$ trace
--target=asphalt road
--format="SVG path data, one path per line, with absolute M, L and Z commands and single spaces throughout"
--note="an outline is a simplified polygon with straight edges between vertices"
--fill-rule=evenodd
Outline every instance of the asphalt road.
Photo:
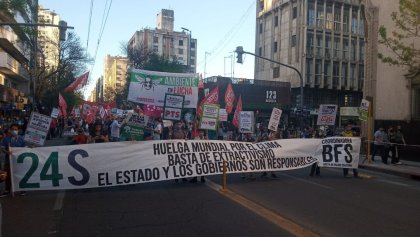
M 321 169 L 321 177 L 308 177 L 309 168 L 285 172 L 277 172 L 279 179 L 259 179 L 252 181 L 233 174 L 228 176 L 228 193 L 222 193 L 213 187 L 221 182 L 221 176 L 211 176 L 206 184 L 163 182 L 108 188 L 83 190 L 29 192 L 26 196 L 9 197 L 0 199 L 2 207 L 2 236 L 292 236 L 288 231 L 295 229 L 291 223 L 308 232 L 291 232 L 301 236 L 308 236 L 304 233 L 314 233 L 322 236 L 420 236 L 420 204 L 420 182 L 412 180 L 365 170 L 359 170 L 363 179 L 343 178 L 341 169 Z

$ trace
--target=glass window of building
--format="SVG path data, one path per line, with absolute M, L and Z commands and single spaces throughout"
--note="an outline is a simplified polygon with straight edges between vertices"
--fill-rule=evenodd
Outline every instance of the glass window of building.
M 184 50 L 181 48 L 178 49 L 178 54 L 184 54 Z
M 329 83 L 331 75 L 331 65 L 330 63 L 326 61 L 324 64 L 324 85 L 329 85 Z
M 356 78 L 356 65 L 354 64 L 350 64 L 350 80 L 351 86 L 355 86 Z
M 279 67 L 274 67 L 273 70 L 273 78 L 279 78 L 280 70 L 279 72 Z
M 183 46 L 183 40 L 181 38 L 179 41 L 179 46 Z
M 351 41 L 351 59 L 352 61 L 356 61 L 357 55 L 357 49 L 356 38 L 352 38 Z
M 195 64 L 195 60 L 194 59 L 190 59 L 190 62 L 193 66 Z
M 331 30 L 333 30 L 333 24 L 334 18 L 333 20 L 332 5 L 330 4 L 328 4 L 326 8 L 326 29 Z
M 319 85 L 321 81 L 323 76 L 322 71 L 322 60 L 316 60 L 315 63 L 315 85 Z
M 308 32 L 307 35 L 307 52 L 308 56 L 311 56 L 312 57 L 314 53 L 313 49 L 314 47 L 314 39 L 313 32 Z
M 297 7 L 296 6 L 292 8 L 294 9 L 291 11 L 293 11 L 292 14 L 293 19 L 296 19 L 297 17 Z
M 333 55 L 336 59 L 340 58 L 340 38 L 338 37 L 334 37 L 334 55 Z
M 312 66 L 313 62 L 312 59 L 307 59 L 306 62 L 306 83 L 309 84 L 310 84 L 313 72 Z
M 273 51 L 275 54 L 278 50 L 278 45 L 277 41 L 275 42 L 274 43 L 273 47 Z
M 325 55 L 326 59 L 330 59 L 331 57 L 331 37 L 330 35 L 326 35 L 325 38 Z
M 317 27 L 320 28 L 324 28 L 324 6 L 322 1 L 318 1 L 317 6 Z
M 364 36 L 364 21 L 362 15 L 363 14 L 360 14 L 359 23 L 359 34 L 363 36 Z
M 263 48 L 259 47 L 259 54 L 257 55 L 262 56 L 262 49 Z
M 341 8 L 339 4 L 335 4 L 334 9 L 334 31 L 341 31 Z
M 358 32 L 358 16 L 357 9 L 353 8 L 352 13 L 352 32 L 353 34 L 357 34 Z
M 278 15 L 275 15 L 274 20 L 274 26 L 277 27 L 278 26 L 278 22 L 279 20 Z
M 297 43 L 296 35 L 292 35 L 291 40 L 291 47 L 295 47 Z
M 263 30 L 263 25 L 261 22 L 259 25 L 259 33 L 262 34 Z
M 348 80 L 348 70 L 347 65 L 348 67 L 347 63 L 343 63 L 342 65 L 341 72 L 341 86 L 344 87 L 342 86 L 347 86 Z
M 343 21 L 343 32 L 345 33 L 349 33 L 349 8 L 347 7 L 344 8 Z
M 365 45 L 364 41 L 360 40 L 359 43 L 359 61 L 363 62 L 365 57 Z
M 191 42 L 191 49 L 194 49 L 196 47 L 195 44 L 196 46 L 195 42 Z
M 158 43 L 159 40 L 158 39 L 160 38 L 156 37 L 153 37 L 153 43 Z
M 359 89 L 363 89 L 364 77 L 364 67 L 363 65 L 359 65 L 358 74 Z
M 343 41 L 343 60 L 349 60 L 349 40 L 346 38 L 344 38 Z
M 323 48 L 323 37 L 321 33 L 317 33 L 316 38 L 316 57 L 322 57 L 323 55 L 322 56 Z
M 308 15 L 307 17 L 308 21 L 307 19 L 308 23 L 307 21 L 308 26 L 313 27 L 315 26 L 315 6 L 313 2 L 309 2 L 308 5 Z
M 333 86 L 337 87 L 339 82 L 340 76 L 339 72 L 340 73 L 339 69 L 340 67 L 340 63 L 338 62 L 334 62 L 333 65 Z

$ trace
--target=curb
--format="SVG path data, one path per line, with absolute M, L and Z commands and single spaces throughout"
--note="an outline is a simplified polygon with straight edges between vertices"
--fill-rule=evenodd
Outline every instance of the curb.
M 402 177 L 416 180 L 420 180 L 420 173 L 405 172 L 396 170 L 389 169 L 385 169 L 380 167 L 375 167 L 367 165 L 359 164 L 359 168 L 370 170 L 377 171 L 385 173 Z

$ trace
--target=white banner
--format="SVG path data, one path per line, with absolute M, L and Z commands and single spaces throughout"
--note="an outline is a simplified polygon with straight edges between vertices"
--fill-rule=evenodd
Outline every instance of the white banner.
M 335 105 L 321 104 L 318 113 L 317 126 L 326 125 L 335 125 L 336 116 L 337 112 L 337 105 Z
M 219 141 L 177 140 L 103 143 L 79 145 L 30 148 L 13 148 L 13 153 L 11 161 L 12 174 L 12 182 L 14 191 L 32 190 L 48 190 L 92 188 L 152 182 L 205 175 L 215 175 L 223 173 L 223 161 L 226 161 L 227 173 L 236 173 L 292 170 L 306 167 L 323 158 L 332 162 L 343 162 L 350 163 L 358 157 L 360 145 L 360 138 L 349 138 L 345 141 L 331 140 L 335 138 L 322 139 L 286 139 L 257 143 Z M 333 148 L 326 148 L 327 144 Z
M 174 73 L 159 72 L 133 69 L 130 75 L 130 82 L 128 96 L 128 100 L 137 103 L 153 105 L 163 107 L 164 105 L 165 94 L 168 93 L 180 95 L 185 95 L 184 108 L 196 108 L 198 99 L 198 83 L 199 79 L 198 74 Z
M 273 131 L 277 131 L 280 120 L 282 114 L 282 110 L 274 107 L 272 111 L 272 113 L 269 121 L 268 128 L 269 130 Z
M 357 168 L 359 162 L 360 138 L 344 137 L 330 137 L 322 140 L 317 149 L 315 156 L 319 161 L 318 165 L 321 167 L 344 168 Z
M 219 109 L 219 121 L 222 122 L 228 121 L 228 114 L 226 110 L 227 109 Z

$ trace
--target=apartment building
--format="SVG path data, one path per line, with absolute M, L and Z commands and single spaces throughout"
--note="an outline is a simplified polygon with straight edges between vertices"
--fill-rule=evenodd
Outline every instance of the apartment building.
M 47 68 L 55 69 L 54 68 L 58 67 L 59 61 L 60 42 L 59 37 L 59 27 L 43 26 L 38 26 L 38 48 L 43 56 L 41 61 L 40 59 L 40 63 L 44 63 Z M 38 12 L 38 22 L 42 24 L 50 24 L 59 25 L 60 20 L 60 16 L 53 11 L 45 9 L 40 5 Z
M 126 57 L 120 56 L 115 56 L 107 55 L 105 58 L 104 62 L 103 83 L 103 89 L 106 90 L 106 88 L 111 88 L 118 91 L 125 87 L 124 86 L 126 81 L 127 64 L 128 60 Z
M 303 76 L 304 98 L 304 110 L 315 111 L 322 104 L 337 104 L 341 107 L 359 107 L 362 98 L 365 65 L 365 28 L 361 12 L 361 6 L 358 0 L 258 0 L 256 16 L 256 54 L 297 68 Z M 256 58 L 255 63 L 255 79 L 290 82 L 292 87 L 292 104 L 299 105 L 300 95 L 299 89 L 301 85 L 299 76 L 296 72 L 280 65 Z
M 174 57 L 185 67 L 185 71 L 188 72 L 195 73 L 197 65 L 197 39 L 191 38 L 192 32 L 186 28 L 181 27 L 182 31 L 174 31 L 174 10 L 161 9 L 163 10 L 156 16 L 157 26 L 155 29 L 151 29 L 145 28 L 139 31 L 136 31 L 129 41 L 129 48 L 139 48 L 143 47 L 146 51 L 153 51 L 159 55 L 163 55 L 170 60 Z

